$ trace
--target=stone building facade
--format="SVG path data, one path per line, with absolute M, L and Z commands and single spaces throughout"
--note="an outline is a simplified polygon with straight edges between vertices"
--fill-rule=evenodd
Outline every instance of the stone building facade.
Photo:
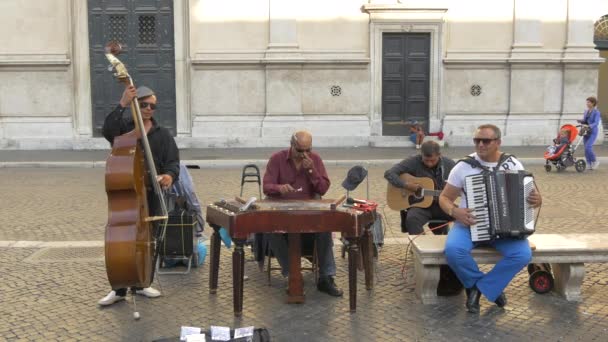
M 73 149 L 108 148 L 99 131 L 104 115 L 117 103 L 122 89 L 105 69 L 103 42 L 110 40 L 125 40 L 126 54 L 122 57 L 137 83 L 159 89 L 159 120 L 173 131 L 181 147 L 232 147 L 285 146 L 293 129 L 308 128 L 315 135 L 315 146 L 407 146 L 408 122 L 420 121 L 428 132 L 444 132 L 446 141 L 453 145 L 469 145 L 474 128 L 481 123 L 494 123 L 503 129 L 505 145 L 534 145 L 550 143 L 560 125 L 581 117 L 587 96 L 599 96 L 601 110 L 608 111 L 608 67 L 600 50 L 602 14 L 608 14 L 608 1 L 602 0 L 273 0 L 53 0 L 38 1 L 5 0 L 0 3 L 0 24 L 4 41 L 0 46 L 0 149 Z

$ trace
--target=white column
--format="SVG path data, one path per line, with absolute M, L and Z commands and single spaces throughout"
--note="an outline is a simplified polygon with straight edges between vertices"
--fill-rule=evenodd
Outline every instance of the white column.
M 302 114 L 302 102 L 301 98 L 302 90 L 302 65 L 292 63 L 267 65 L 266 76 L 266 115 L 264 126 L 266 131 L 274 124 L 267 121 L 278 120 L 275 124 L 282 125 L 285 121 L 283 115 L 297 116 Z M 301 59 L 297 37 L 297 0 L 269 0 L 269 42 L 265 57 L 267 61 L 294 62 Z M 271 119 L 267 116 L 279 116 Z M 270 132 L 263 131 L 264 136 Z
M 269 0 L 269 36 L 268 53 L 273 53 L 275 49 L 277 52 L 295 52 L 298 48 L 297 33 L 296 2 L 292 0 Z
M 606 0 L 568 0 L 567 33 L 567 40 L 563 56 L 564 70 L 563 98 L 562 107 L 562 116 L 564 120 L 569 119 L 580 118 L 584 110 L 585 98 L 597 94 L 598 74 L 598 64 L 603 62 L 593 42 L 594 26 L 595 21 L 603 14 L 597 10 L 602 7 L 601 3 Z
M 567 40 L 564 55 L 564 59 L 568 60 L 585 59 L 596 60 L 599 58 L 598 51 L 594 49 L 593 37 L 594 31 L 594 22 L 604 13 L 599 13 L 597 9 L 601 7 L 598 0 L 568 0 L 567 33 Z
M 512 51 L 511 59 L 522 59 L 539 58 L 543 47 L 542 40 L 542 27 L 541 18 L 543 14 L 543 8 L 546 2 L 542 0 L 528 1 L 530 0 L 514 0 L 514 27 Z
M 70 6 L 71 6 L 72 34 L 71 57 L 73 73 L 74 87 L 74 112 L 73 116 L 74 122 L 74 129 L 76 137 L 92 137 L 92 107 L 91 92 L 90 69 L 89 44 L 88 35 L 88 18 L 87 1 L 72 0 Z
M 188 2 L 178 1 L 174 1 L 174 38 L 175 64 L 176 124 L 177 136 L 190 136 L 192 131 L 191 107 L 190 98 L 191 91 L 189 69 L 190 71 L 189 48 L 189 9 Z

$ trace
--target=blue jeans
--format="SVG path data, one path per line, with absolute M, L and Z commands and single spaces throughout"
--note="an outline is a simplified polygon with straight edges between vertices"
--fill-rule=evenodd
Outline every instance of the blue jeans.
M 315 242 L 317 251 L 319 274 L 320 277 L 335 276 L 336 272 L 336 268 L 333 250 L 333 244 L 332 233 L 328 232 L 329 233 L 315 233 Z M 288 242 L 282 234 L 269 234 L 270 247 L 275 257 L 280 264 L 283 276 L 288 276 L 289 268 Z
M 589 135 L 584 137 L 583 140 L 585 148 L 585 158 L 588 164 L 596 161 L 596 156 L 593 151 L 593 145 L 598 135 L 599 129 L 593 129 Z
M 500 252 L 504 256 L 495 266 L 491 271 L 485 274 L 479 270 L 478 266 L 471 254 L 471 250 L 477 246 L 472 241 L 469 227 L 465 226 L 459 222 L 455 222 L 454 226 L 450 229 L 446 243 L 445 250 L 446 259 L 449 265 L 466 288 L 471 288 L 475 285 L 485 297 L 490 301 L 494 302 L 518 272 L 528 265 L 531 259 L 531 249 L 526 239 L 519 240 L 515 239 L 500 239 L 488 244 Z
M 417 135 L 419 134 L 415 133 L 411 133 L 409 137 L 410 141 L 415 144 L 417 143 Z

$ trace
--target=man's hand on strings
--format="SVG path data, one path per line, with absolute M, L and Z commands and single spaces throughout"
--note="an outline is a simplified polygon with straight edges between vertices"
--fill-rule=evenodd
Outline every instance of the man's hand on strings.
M 157 179 L 162 188 L 166 190 L 167 189 L 172 185 L 173 181 L 173 177 L 167 174 L 162 174 L 157 176 Z
M 128 107 L 133 100 L 137 96 L 137 92 L 135 87 L 132 85 L 130 85 L 125 88 L 122 97 L 120 101 L 120 105 L 124 108 Z
M 423 189 L 422 185 L 421 185 L 417 183 L 407 183 L 404 188 L 413 193 L 417 196 L 420 196 L 422 193 L 422 189 Z
M 291 192 L 295 192 L 296 190 L 289 184 L 283 184 L 279 185 L 279 192 L 283 195 Z

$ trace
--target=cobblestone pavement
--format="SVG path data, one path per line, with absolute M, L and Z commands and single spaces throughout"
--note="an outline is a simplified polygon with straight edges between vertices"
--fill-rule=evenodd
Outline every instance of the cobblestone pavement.
M 464 295 L 453 297 L 438 305 L 424 306 L 416 299 L 413 292 L 411 259 L 405 260 L 405 244 L 386 244 L 381 251 L 377 266 L 375 289 L 369 292 L 364 290 L 363 275 L 359 275 L 358 310 L 356 314 L 348 313 L 348 298 L 335 299 L 315 291 L 311 273 L 304 273 L 306 301 L 302 306 L 284 304 L 286 282 L 275 272 L 270 287 L 255 263 L 247 261 L 243 317 L 235 320 L 232 313 L 232 289 L 230 273 L 230 251 L 222 247 L 219 291 L 216 295 L 208 295 L 208 263 L 186 275 L 168 275 L 160 277 L 164 296 L 156 299 L 137 298 L 137 308 L 143 317 L 138 322 L 132 319 L 132 300 L 101 309 L 95 303 L 110 290 L 106 279 L 102 247 L 42 248 L 0 247 L 0 339 L 31 341 L 99 340 L 104 341 L 148 341 L 177 337 L 181 325 L 208 327 L 214 325 L 267 327 L 275 341 L 404 341 L 493 340 L 605 341 L 608 333 L 608 300 L 606 296 L 608 281 L 608 265 L 588 264 L 580 303 L 570 303 L 553 294 L 538 295 L 529 288 L 527 273 L 521 271 L 506 291 L 510 303 L 504 311 L 483 300 L 479 317 L 464 312 Z M 103 169 L 0 169 L 0 241 L 103 241 L 107 208 L 103 185 Z M 580 174 L 571 169 L 561 173 L 547 173 L 539 167 L 531 167 L 545 200 L 537 230 L 543 233 L 608 232 L 606 205 L 608 198 L 607 168 Z M 200 199 L 205 203 L 239 194 L 240 170 L 208 170 L 191 170 Z M 370 168 L 370 197 L 384 205 L 386 184 L 383 178 L 384 168 Z M 339 185 L 348 168 L 332 167 L 328 170 L 333 184 L 326 198 L 336 197 L 343 193 Z M 388 224 L 386 238 L 401 237 L 398 214 L 386 208 L 385 214 Z M 347 289 L 347 264 L 340 256 L 337 244 L 338 285 Z M 244 196 L 258 195 L 256 185 L 247 183 Z M 355 197 L 365 197 L 365 183 L 354 192 Z

